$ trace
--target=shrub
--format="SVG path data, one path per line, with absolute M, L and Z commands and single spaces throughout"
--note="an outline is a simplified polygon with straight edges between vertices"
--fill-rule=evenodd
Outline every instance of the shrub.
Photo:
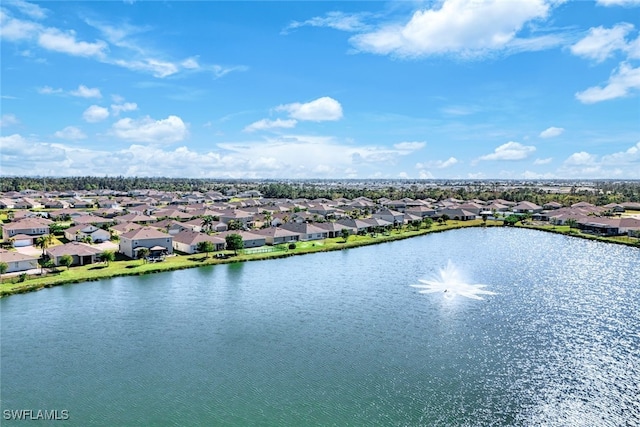
M 288 246 L 289 249 L 292 250 L 296 249 L 296 247 L 297 247 L 295 243 L 290 243 Z

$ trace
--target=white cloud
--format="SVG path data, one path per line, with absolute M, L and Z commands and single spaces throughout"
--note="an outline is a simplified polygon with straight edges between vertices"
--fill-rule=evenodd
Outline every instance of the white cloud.
M 603 6 L 623 6 L 625 7 L 640 6 L 640 0 L 597 0 L 597 4 Z
M 118 59 L 111 61 L 115 64 L 128 69 L 135 71 L 149 72 L 156 77 L 163 78 L 175 74 L 179 71 L 179 67 L 175 63 L 149 58 L 138 60 L 132 60 Z
M 565 165 L 575 166 L 590 165 L 595 164 L 597 157 L 594 155 L 584 151 L 580 152 L 574 153 L 567 158 L 564 162 Z
M 55 89 L 53 88 L 48 86 L 44 86 L 37 89 L 38 93 L 43 94 L 54 94 L 61 93 L 64 91 L 60 88 Z
M 409 175 L 405 172 L 403 171 L 398 174 L 398 178 L 403 179 L 409 179 Z
M 38 42 L 40 46 L 46 49 L 76 56 L 80 56 L 91 57 L 91 56 L 102 57 L 107 49 L 107 45 L 103 40 L 98 40 L 94 43 L 81 41 L 77 41 L 75 31 L 72 30 L 65 32 L 55 28 L 47 28 L 40 33 L 38 37 Z
M 276 107 L 276 111 L 283 111 L 288 113 L 291 118 L 303 121 L 335 121 L 341 119 L 343 115 L 341 103 L 330 97 L 322 97 L 307 103 L 294 103 L 283 105 Z
M 511 1 L 491 0 L 487 1 L 473 0 L 444 0 L 439 8 L 426 9 L 416 11 L 407 23 L 386 25 L 373 32 L 360 34 L 352 37 L 350 42 L 359 50 L 379 54 L 390 54 L 402 57 L 416 57 L 432 55 L 451 54 L 463 57 L 474 57 L 494 51 L 506 49 L 515 42 L 517 50 L 538 49 L 541 42 L 544 48 L 550 44 L 549 37 L 536 41 L 525 41 L 517 39 L 516 35 L 525 24 L 533 20 L 544 19 L 549 15 L 550 4 L 543 0 L 527 0 Z
M 264 119 L 257 121 L 245 127 L 244 130 L 246 132 L 251 132 L 265 130 L 280 128 L 292 128 L 296 126 L 298 120 L 292 119 L 279 119 L 274 120 Z
M 121 139 L 137 142 L 158 143 L 174 143 L 184 140 L 188 135 L 188 130 L 186 125 L 179 116 L 171 115 L 165 119 L 159 120 L 154 120 L 147 116 L 141 119 L 137 120 L 126 118 L 121 119 L 114 123 L 111 129 L 111 133 Z
M 602 156 L 602 163 L 608 165 L 617 165 L 634 164 L 640 172 L 640 141 L 627 150 L 623 152 L 619 152 L 608 155 Z
M 586 36 L 571 47 L 571 52 L 575 55 L 596 61 L 601 62 L 612 56 L 615 51 L 619 50 L 623 51 L 627 49 L 627 43 L 625 38 L 634 28 L 633 24 L 625 23 L 620 23 L 609 29 L 607 29 L 601 26 L 590 29 L 588 35 Z
M 71 140 L 78 140 L 85 139 L 86 135 L 79 128 L 72 126 L 68 126 L 63 129 L 54 133 L 54 136 L 57 138 Z
M 454 165 L 460 161 L 455 157 L 451 157 L 446 160 L 442 160 L 430 161 L 423 163 L 417 163 L 415 167 L 419 169 L 428 168 L 435 168 L 442 169 L 447 168 Z
M 431 172 L 423 170 L 420 170 L 419 173 L 419 179 L 433 179 L 434 177 L 434 176 Z
M 88 88 L 87 86 L 83 85 L 79 85 L 78 89 L 71 91 L 70 94 L 74 96 L 86 98 L 100 98 L 103 96 L 98 88 Z
M 551 163 L 553 159 L 551 156 L 550 158 L 546 158 L 542 159 L 538 158 L 539 159 L 534 160 L 534 165 L 542 165 Z
M 550 127 L 540 133 L 538 137 L 545 138 L 551 138 L 556 137 L 562 134 L 565 130 L 564 128 L 554 127 Z
M 537 149 L 533 146 L 526 146 L 516 142 L 510 141 L 496 148 L 493 153 L 485 155 L 480 157 L 479 160 L 521 160 L 530 156 Z
M 32 171 L 35 169 L 31 166 L 38 163 L 57 162 L 65 160 L 65 155 L 64 150 L 57 149 L 53 144 L 43 143 L 35 143 L 25 138 L 18 134 L 13 134 L 9 136 L 0 136 L 0 144 L 2 147 L 0 154 L 0 163 L 3 167 L 3 173 L 15 173 L 24 174 L 25 170 Z
M 627 62 L 623 62 L 617 69 L 613 71 L 605 87 L 597 86 L 591 87 L 581 92 L 576 93 L 576 98 L 583 103 L 590 104 L 622 97 L 629 95 L 632 91 L 640 89 L 640 67 L 634 68 Z
M 7 127 L 16 125 L 20 123 L 16 116 L 13 114 L 3 114 L 0 118 L 0 127 Z
M 21 0 L 12 0 L 8 5 L 16 8 L 22 13 L 34 19 L 44 19 L 46 16 L 48 11 L 33 3 L 31 3 Z
M 121 112 L 135 111 L 138 107 L 136 103 L 129 102 L 125 102 L 127 103 L 113 104 L 111 105 L 111 109 L 114 116 L 118 116 Z
M 454 165 L 458 163 L 458 160 L 454 157 L 450 157 L 450 158 L 444 161 L 438 161 L 437 168 L 446 168 Z
M 421 149 L 426 146 L 426 142 L 420 142 L 417 141 L 413 142 L 402 142 L 394 144 L 393 147 L 401 153 L 404 154 L 410 154 L 410 153 Z
M 42 28 L 40 24 L 28 21 L 26 21 L 14 18 L 4 9 L 0 9 L 0 35 L 2 39 L 15 41 L 31 39 Z
M 370 15 L 365 13 L 349 14 L 337 11 L 327 13 L 325 17 L 314 17 L 305 21 L 292 21 L 282 32 L 282 34 L 287 34 L 289 30 L 306 26 L 319 27 L 326 27 L 348 32 L 361 31 L 368 29 L 368 25 L 364 23 L 364 19 Z
M 109 117 L 109 111 L 107 108 L 101 107 L 97 105 L 92 105 L 86 109 L 83 114 L 83 119 L 88 122 L 93 123 L 99 122 Z

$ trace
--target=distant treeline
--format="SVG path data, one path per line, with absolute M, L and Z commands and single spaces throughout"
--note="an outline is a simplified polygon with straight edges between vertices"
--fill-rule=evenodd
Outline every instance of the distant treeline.
M 431 198 L 437 200 L 453 197 L 464 200 L 476 198 L 486 200 L 499 198 L 511 201 L 527 200 L 541 205 L 553 200 L 568 205 L 581 201 L 600 205 L 627 201 L 640 203 L 640 181 L 615 182 L 611 181 L 595 181 L 596 191 L 582 190 L 574 185 L 568 194 L 557 194 L 536 186 L 507 187 L 496 182 L 480 181 L 470 184 L 458 183 L 454 181 L 443 181 L 433 185 L 427 186 L 419 182 L 414 183 L 400 182 L 396 185 L 381 185 L 379 181 L 358 181 L 356 186 L 354 182 L 316 181 L 252 181 L 185 178 L 113 177 L 78 176 L 80 177 L 0 177 L 0 192 L 30 190 L 41 191 L 110 190 L 125 192 L 134 190 L 147 189 L 185 193 L 195 191 L 203 192 L 216 191 L 224 193 L 231 189 L 239 191 L 250 190 L 259 190 L 264 197 L 293 199 L 300 198 L 314 199 L 319 198 L 336 199 L 342 197 L 350 199 L 363 196 L 375 200 L 385 197 L 392 200 L 396 200 L 404 198 L 421 199 Z

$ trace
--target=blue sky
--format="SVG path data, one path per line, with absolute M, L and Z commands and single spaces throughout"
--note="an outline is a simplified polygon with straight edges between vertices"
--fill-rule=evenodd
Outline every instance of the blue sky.
M 32 2 L 6 0 L 1 3 L 1 175 L 106 175 L 220 178 L 541 178 L 605 178 L 640 179 L 640 0 L 561 1 L 557 0 L 461 0 L 382 2 L 323 2 L 301 1 L 263 2 L 162 2 L 158 1 Z

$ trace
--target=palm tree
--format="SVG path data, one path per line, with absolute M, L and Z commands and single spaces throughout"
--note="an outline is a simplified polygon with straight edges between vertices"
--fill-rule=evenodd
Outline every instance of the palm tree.
M 205 231 L 211 231 L 211 227 L 214 221 L 214 219 L 212 215 L 206 215 L 202 217 L 202 226 Z
M 53 236 L 49 234 L 48 234 L 40 236 L 36 240 L 36 246 L 42 249 L 42 254 L 41 275 L 43 272 L 43 266 L 45 255 L 45 251 L 50 245 L 53 241 Z

